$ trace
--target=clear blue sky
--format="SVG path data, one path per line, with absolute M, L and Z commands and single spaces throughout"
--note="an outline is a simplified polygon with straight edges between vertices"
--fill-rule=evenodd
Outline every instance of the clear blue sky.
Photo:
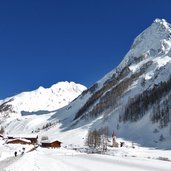
M 1 76 L 0 83 L 0 99 L 17 94 L 23 91 L 33 90 L 41 86 L 48 87 L 57 82 L 67 80 L 83 84 L 88 87 L 90 86 L 119 64 L 130 47 L 135 37 L 153 22 L 154 18 L 164 18 L 171 23 L 171 0 L 80 0 L 5 0 L 0 2 L 0 72 Z

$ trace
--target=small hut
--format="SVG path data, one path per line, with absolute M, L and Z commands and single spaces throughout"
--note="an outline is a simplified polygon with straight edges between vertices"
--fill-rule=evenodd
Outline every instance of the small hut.
M 51 140 L 45 140 L 41 142 L 41 147 L 46 148 L 60 148 L 61 146 L 61 142 L 57 140 L 49 141 Z

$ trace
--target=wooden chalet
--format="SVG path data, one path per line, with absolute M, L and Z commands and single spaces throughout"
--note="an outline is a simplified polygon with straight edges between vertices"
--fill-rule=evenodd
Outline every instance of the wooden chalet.
M 36 135 L 12 135 L 14 136 L 11 135 L 7 137 L 9 141 L 10 139 L 13 143 L 13 141 L 16 143 L 23 144 L 25 143 L 21 140 L 27 141 L 25 142 L 29 141 L 29 144 L 37 144 L 38 140 L 38 136 Z M 25 144 L 27 144 L 26 142 Z
M 21 139 L 17 138 L 19 139 L 11 139 L 7 140 L 7 144 L 25 144 L 23 145 L 27 144 L 31 144 L 31 141 L 26 139 Z
M 61 142 L 57 140 L 52 141 L 46 140 L 41 142 L 41 147 L 46 148 L 60 148 L 61 146 Z
M 34 137 L 26 137 L 24 138 L 31 141 L 31 144 L 37 144 L 38 140 L 38 136 Z

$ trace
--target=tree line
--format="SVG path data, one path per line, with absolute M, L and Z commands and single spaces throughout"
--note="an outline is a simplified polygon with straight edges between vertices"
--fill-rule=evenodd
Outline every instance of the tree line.
M 123 116 L 120 116 L 120 121 L 125 121 L 123 122 L 130 121 L 136 121 L 142 118 L 146 113 L 152 106 L 152 113 L 151 118 L 152 122 L 160 122 L 160 126 L 162 127 L 167 126 L 167 125 L 169 121 L 169 101 L 171 100 L 170 95 L 168 99 L 167 96 L 171 90 L 171 76 L 168 81 L 164 82 L 159 83 L 161 84 L 156 85 L 151 89 L 150 90 L 146 90 L 141 94 L 129 99 L 126 108 L 125 106 L 125 111 Z M 165 100 L 161 101 L 161 100 L 164 96 L 165 98 Z
M 77 112 L 75 118 L 73 119 L 77 119 L 78 117 L 82 117 L 86 119 L 90 119 L 95 118 L 100 115 L 105 111 L 108 109 L 112 109 L 113 110 L 117 105 L 118 100 L 133 82 L 139 78 L 145 71 L 150 65 L 149 66 L 149 61 L 148 63 L 143 65 L 138 72 L 137 72 L 133 74 L 129 77 L 127 77 L 130 73 L 129 67 L 125 67 L 122 71 L 117 74 L 112 74 L 114 75 L 110 79 L 105 82 L 103 87 L 92 95 L 90 98 L 81 109 Z M 91 109 L 89 108 L 93 106 L 93 108 Z

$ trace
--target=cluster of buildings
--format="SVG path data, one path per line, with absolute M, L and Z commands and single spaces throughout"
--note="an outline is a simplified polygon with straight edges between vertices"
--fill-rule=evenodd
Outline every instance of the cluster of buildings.
M 25 144 L 32 145 L 40 145 L 41 147 L 48 148 L 59 148 L 61 147 L 61 143 L 63 143 L 58 140 L 48 140 L 50 139 L 46 140 L 40 140 L 42 141 L 38 142 L 38 135 L 34 135 L 30 134 L 28 135 L 10 135 L 5 137 L 2 135 L 0 135 L 1 138 L 5 139 L 6 144 L 18 144 L 27 145 Z

